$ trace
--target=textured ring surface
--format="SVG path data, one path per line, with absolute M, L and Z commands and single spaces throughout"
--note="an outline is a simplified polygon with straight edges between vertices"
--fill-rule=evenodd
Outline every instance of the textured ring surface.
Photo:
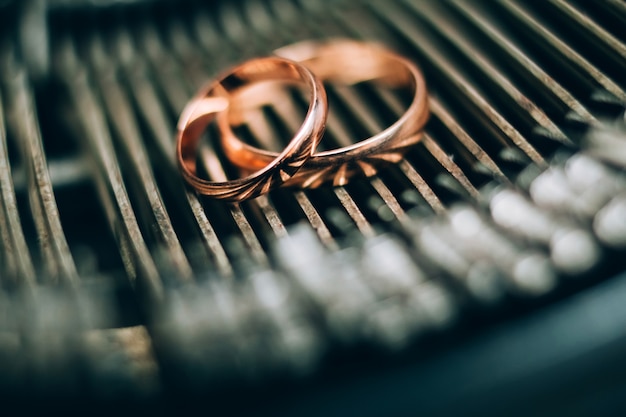
M 236 202 L 256 197 L 282 184 L 291 178 L 312 155 L 322 136 L 325 127 L 327 112 L 327 101 L 325 91 L 321 82 L 304 66 L 287 59 L 279 57 L 268 57 L 250 60 L 234 68 L 207 85 L 187 105 L 179 118 L 176 150 L 178 165 L 185 180 L 201 194 L 229 201 Z M 214 119 L 216 114 L 227 114 L 233 97 L 248 86 L 267 82 L 303 83 L 309 91 L 309 107 L 302 125 L 282 152 L 275 154 L 248 176 L 226 181 L 210 181 L 197 176 L 197 157 L 199 142 L 208 125 Z
M 412 100 L 405 112 L 390 126 L 371 137 L 348 146 L 315 153 L 286 184 L 303 187 L 315 187 L 331 181 L 334 185 L 344 185 L 354 174 L 362 173 L 368 176 L 374 175 L 380 162 L 397 162 L 402 158 L 407 148 L 420 140 L 423 128 L 429 116 L 428 97 L 425 81 L 420 70 L 414 63 L 377 44 L 340 39 L 323 42 L 310 41 L 293 44 L 275 51 L 277 55 L 296 61 L 306 66 L 319 78 L 325 81 L 349 85 L 369 81 L 395 88 L 412 88 Z M 246 122 L 245 109 L 218 116 L 218 124 L 224 152 L 230 161 L 244 170 L 259 169 L 277 156 L 276 152 L 258 148 L 244 142 L 235 135 L 232 126 Z M 270 102 L 272 97 L 280 96 L 278 89 L 283 87 L 275 83 L 267 85 L 265 91 L 257 89 L 249 101 L 256 106 L 262 101 Z

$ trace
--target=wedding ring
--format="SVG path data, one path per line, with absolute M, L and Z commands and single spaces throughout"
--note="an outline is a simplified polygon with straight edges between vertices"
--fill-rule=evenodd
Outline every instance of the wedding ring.
M 315 153 L 291 179 L 285 181 L 285 185 L 294 185 L 312 188 L 331 181 L 334 185 L 344 185 L 354 174 L 361 173 L 370 176 L 375 174 L 380 161 L 398 162 L 409 147 L 421 139 L 422 130 L 429 116 L 427 91 L 422 73 L 414 63 L 377 44 L 339 39 L 325 42 L 310 41 L 298 43 L 276 50 L 276 55 L 298 62 L 309 68 L 320 79 L 329 82 L 351 85 L 367 81 L 393 88 L 409 88 L 412 92 L 412 101 L 406 110 L 395 123 L 371 137 L 348 146 Z M 268 84 L 265 90 L 257 88 L 249 98 L 249 103 L 241 97 L 228 113 L 218 115 L 218 124 L 223 149 L 226 156 L 233 164 L 247 171 L 258 169 L 273 160 L 278 154 L 272 151 L 255 147 L 242 141 L 234 132 L 233 127 L 246 121 L 246 105 L 270 104 L 272 96 L 280 96 L 277 84 Z
M 178 165 L 186 181 L 200 193 L 214 198 L 237 202 L 263 194 L 289 180 L 312 155 L 322 136 L 325 127 L 327 112 L 327 98 L 321 81 L 302 65 L 281 57 L 267 57 L 250 60 L 232 69 L 204 87 L 187 105 L 179 118 L 176 150 Z M 304 84 L 309 93 L 309 104 L 307 114 L 300 128 L 282 152 L 274 154 L 263 163 L 256 166 L 253 173 L 248 176 L 227 181 L 210 181 L 197 176 L 197 157 L 199 142 L 208 126 L 217 114 L 226 114 L 234 96 L 250 85 L 262 84 L 267 82 L 297 83 Z

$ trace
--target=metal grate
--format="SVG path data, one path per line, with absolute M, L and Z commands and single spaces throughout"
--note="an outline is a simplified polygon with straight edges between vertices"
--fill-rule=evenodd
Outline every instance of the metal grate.
M 575 0 L 481 2 L 248 0 L 239 2 L 142 2 L 111 7 L 73 8 L 61 2 L 47 12 L 49 52 L 31 51 L 6 40 L 1 46 L 0 172 L 1 298 L 0 360 L 6 370 L 0 379 L 4 392 L 50 398 L 153 399 L 162 394 L 188 395 L 229 392 L 269 381 L 305 384 L 355 371 L 345 360 L 356 355 L 389 364 L 391 352 L 414 358 L 414 350 L 520 316 L 598 284 L 624 270 L 626 201 L 624 104 L 626 99 L 625 3 L 615 0 L 590 3 Z M 232 205 L 200 198 L 185 187 L 175 165 L 173 140 L 177 116 L 194 91 L 214 74 L 232 64 L 299 40 L 339 36 L 380 41 L 418 62 L 426 74 L 431 96 L 431 116 L 424 139 L 403 160 L 372 177 L 341 187 L 303 191 L 279 190 L 245 203 Z M 328 86 L 331 109 L 325 144 L 346 144 L 379 131 L 403 112 L 403 96 L 372 86 L 353 88 Z M 250 137 L 288 137 L 301 120 L 301 103 L 288 96 L 281 104 L 264 110 L 249 128 Z

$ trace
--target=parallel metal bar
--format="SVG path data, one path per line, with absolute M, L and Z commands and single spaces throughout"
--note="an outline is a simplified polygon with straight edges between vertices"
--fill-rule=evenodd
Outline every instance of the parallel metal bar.
M 594 21 L 571 4 L 563 0 L 549 0 L 558 10 L 578 24 L 581 29 L 590 33 L 595 37 L 603 44 L 607 46 L 612 52 L 620 56 L 624 60 L 626 60 L 626 45 L 620 41 Z
M 294 196 L 299 204 L 312 228 L 315 230 L 323 244 L 331 250 L 337 250 L 338 246 L 330 231 L 316 208 L 303 191 L 294 191 Z
M 378 177 L 374 176 L 369 179 L 370 183 L 377 193 L 382 199 L 386 206 L 390 209 L 394 216 L 396 218 L 400 221 L 404 221 L 407 219 L 407 215 L 405 211 L 401 206 L 396 197 L 387 185 Z
M 417 190 L 430 206 L 437 214 L 442 214 L 446 212 L 446 208 L 437 195 L 412 164 L 404 158 L 397 164 L 406 177 Z
M 206 10 L 200 10 L 191 17 L 192 21 L 190 27 L 195 40 L 199 43 L 202 51 L 208 54 L 220 49 L 220 45 L 221 39 L 213 23 L 210 19 Z M 212 55 L 207 58 L 214 58 Z
M 365 105 L 365 100 L 356 93 L 347 88 L 339 87 L 335 89 L 337 93 L 349 107 L 350 109 L 371 134 L 382 131 L 384 127 L 378 120 L 373 109 Z M 399 163 L 402 168 L 401 171 L 413 185 L 416 185 L 416 189 L 435 211 L 439 211 L 443 207 L 437 198 L 432 198 L 435 194 L 430 187 L 423 179 L 411 165 L 408 161 L 402 159 Z M 371 182 L 375 189 L 399 220 L 402 220 L 405 213 L 399 205 L 397 199 L 393 198 L 388 188 L 380 178 L 374 177 Z M 399 104 L 397 98 L 393 97 L 391 92 L 379 87 L 376 91 L 380 94 L 385 95 L 388 100 L 383 100 L 384 104 L 389 107 Z M 353 142 L 343 135 L 340 136 L 342 144 L 348 145 Z M 401 104 L 398 108 L 392 108 L 400 116 L 403 112 Z M 416 184 L 420 184 L 418 188 Z
M 430 97 L 429 103 L 432 114 L 436 116 L 449 131 L 454 135 L 456 140 L 475 157 L 478 162 L 497 178 L 501 181 L 508 182 L 509 180 L 498 165 L 494 161 L 487 152 L 485 152 L 482 148 L 463 128 L 436 97 Z
M 277 210 L 271 201 L 265 195 L 250 202 L 251 207 L 261 212 L 276 237 L 281 237 L 286 235 L 286 229 Z M 190 33 L 182 28 L 178 23 L 171 26 L 169 32 L 174 50 L 184 56 L 186 51 L 195 49 L 192 39 L 189 38 Z M 244 29 L 240 26 L 246 27 L 246 23 L 242 22 L 242 18 L 234 7 L 223 7 L 225 19 L 224 23 L 226 28 L 231 28 L 231 24 L 236 27 L 235 33 L 227 32 L 232 42 L 234 36 Z M 209 67 L 207 65 L 189 68 L 188 71 L 196 85 L 209 81 L 210 71 L 214 71 L 214 62 Z M 237 219 L 243 219 L 241 212 L 234 217 Z M 249 228 L 245 227 L 246 231 Z
M 242 209 L 240 203 L 224 203 L 220 202 L 229 212 L 254 258 L 257 263 L 264 266 L 269 265 L 269 260 L 252 225 Z M 200 148 L 200 160 L 208 174 L 214 181 L 223 182 L 228 179 L 221 162 L 214 151 L 210 146 Z
M 155 221 L 160 239 L 164 244 L 160 249 L 170 259 L 176 279 L 184 282 L 192 279 L 193 272 L 174 229 L 154 177 L 146 149 L 140 139 L 141 135 L 136 121 L 133 117 L 133 110 L 127 97 L 120 87 L 119 80 L 112 77 L 117 68 L 113 67 L 114 63 L 110 57 L 105 56 L 103 46 L 97 38 L 92 38 L 89 44 L 96 82 L 102 92 L 103 101 L 113 127 L 117 132 L 120 138 L 120 148 L 124 150 L 131 163 L 134 173 L 149 204 L 152 217 Z
M 505 34 L 486 19 L 481 14 L 474 6 L 467 3 L 454 1 L 449 4 L 453 4 L 476 28 L 489 37 L 489 39 L 499 47 L 501 52 L 506 55 L 511 57 L 520 67 L 536 80 L 536 82 L 550 92 L 584 121 L 593 124 L 596 120 L 587 109 L 566 89 L 542 69 L 538 64 L 533 61 L 510 39 Z
M 297 17 L 301 14 L 300 13 L 296 5 L 294 0 L 272 0 L 274 1 L 267 2 L 271 12 L 276 18 L 278 20 L 277 25 L 279 27 L 284 27 L 290 25 L 296 24 L 301 20 Z
M 246 123 L 253 137 L 269 149 L 280 149 L 280 141 L 277 139 L 278 133 L 268 120 L 264 113 L 260 110 L 249 114 Z M 317 232 L 322 242 L 335 248 L 334 240 L 328 228 L 314 206 L 309 199 L 304 191 L 293 190 L 294 197 L 311 225 Z M 299 128 L 298 123 L 300 117 L 289 97 L 286 93 L 276 100 L 276 105 L 273 110 L 278 118 L 294 132 Z M 270 203 L 266 197 L 263 196 L 255 200 L 272 228 L 276 236 L 280 237 L 284 236 L 288 233 L 280 221 L 279 213 Z
M 175 111 L 180 111 L 186 99 L 185 89 L 178 89 L 178 84 L 165 81 L 170 78 L 166 71 L 150 71 L 149 67 L 156 65 L 160 60 L 161 48 L 155 35 L 149 36 L 149 32 L 144 32 L 142 39 L 142 44 L 149 52 L 142 56 L 133 46 L 133 42 L 127 30 L 121 30 L 118 34 L 118 42 L 133 48 L 133 55 L 137 59 L 131 63 L 124 63 L 123 68 L 126 77 L 129 81 L 131 91 L 138 104 L 139 110 L 146 123 L 158 150 L 171 171 L 176 172 L 174 136 L 175 127 L 166 122 L 169 118 L 164 106 L 168 104 L 176 109 Z M 195 192 L 188 189 L 179 175 L 167 176 L 172 188 L 180 190 L 181 198 L 186 201 L 193 216 L 193 227 L 198 230 L 205 249 L 209 253 L 221 275 L 225 277 L 232 276 L 233 270 L 225 251 Z M 170 98 L 163 103 L 157 92 L 156 82 L 164 89 L 166 96 Z M 156 81 L 148 75 L 158 77 Z M 209 264 L 202 267 L 210 268 Z M 149 63 L 144 62 L 145 57 Z
M 477 45 L 470 43 L 466 36 L 457 26 L 446 24 L 446 19 L 449 19 L 435 3 L 426 2 L 418 8 L 416 3 L 406 2 L 412 6 L 415 13 L 419 13 L 430 22 L 439 33 L 451 42 L 478 68 L 484 73 L 486 77 L 496 85 L 516 104 L 520 113 L 525 113 L 536 123 L 548 132 L 550 138 L 571 145 L 571 141 L 562 131 L 545 113 L 540 107 L 518 89 L 508 77 L 495 66 Z
M 274 21 L 267 8 L 266 2 L 253 1 L 255 2 L 248 2 L 245 7 L 240 7 L 241 12 L 244 16 L 244 21 L 252 27 L 252 32 L 265 35 L 261 39 L 263 44 L 267 46 L 267 43 L 276 26 L 276 22 Z
M 139 106 L 139 110 L 146 121 L 147 126 L 153 139 L 156 143 L 156 147 L 168 163 L 170 170 L 175 171 L 176 169 L 173 128 L 166 123 L 167 117 L 165 110 L 158 97 L 153 84 L 146 80 L 145 74 L 134 75 L 127 74 L 131 84 L 131 89 Z M 187 188 L 179 176 L 168 176 L 172 183 L 172 187 L 180 189 L 181 196 L 187 203 L 194 219 L 193 224 L 198 230 L 205 248 L 215 263 L 218 270 L 222 276 L 232 276 L 233 271 L 225 251 L 209 219 L 196 194 Z
M 163 49 L 163 45 L 150 39 L 156 37 L 156 32 L 154 28 L 146 27 L 146 31 L 140 40 L 141 44 L 146 43 L 153 43 L 151 47 L 152 53 L 148 55 L 153 69 L 157 76 L 159 82 L 159 86 L 163 88 L 166 93 L 166 98 L 169 102 L 171 108 L 176 109 L 175 113 L 181 112 L 187 101 L 194 92 L 190 91 L 191 86 L 185 85 L 178 76 L 172 76 L 171 72 L 168 77 L 164 73 L 158 74 L 162 69 L 159 64 L 160 60 L 167 52 Z M 238 204 L 225 204 L 224 209 L 228 210 L 233 220 L 241 233 L 243 238 L 257 262 L 262 265 L 267 265 L 269 261 L 257 236 L 241 208 Z M 213 168 L 221 166 L 221 162 L 210 164 L 206 162 L 215 155 L 213 152 L 207 152 L 207 147 L 201 150 L 201 160 L 206 168 Z M 199 73 L 197 66 L 190 69 L 190 74 L 196 84 L 202 82 L 206 78 Z M 178 73 L 180 72 L 179 63 L 172 61 L 169 70 Z M 226 179 L 224 171 L 220 173 L 211 173 Z
M 336 244 L 327 226 L 311 201 L 305 191 L 294 191 L 294 197 L 311 225 L 318 234 L 322 242 L 329 246 L 334 248 Z M 300 116 L 296 110 L 294 104 L 286 94 L 278 100 L 277 100 L 272 109 L 283 124 L 291 130 L 295 132 L 299 127 Z M 251 132 L 259 142 L 268 141 L 267 145 L 271 148 L 280 146 L 279 142 L 272 127 L 264 116 L 259 111 L 258 116 L 247 122 Z
M 347 190 L 342 186 L 334 186 L 333 190 L 347 214 L 351 217 L 357 226 L 357 227 L 364 235 L 368 236 L 373 234 L 373 228 L 369 222 L 362 213 L 357 204 Z M 347 127 L 343 122 L 331 112 L 328 117 L 326 131 L 332 134 L 333 136 L 338 142 L 340 146 L 346 146 L 352 144 Z
M 374 109 L 365 105 L 366 101 L 363 97 L 359 97 L 357 93 L 347 88 L 335 88 L 337 93 L 349 106 L 353 113 L 357 116 L 359 120 L 368 130 L 370 134 L 374 134 L 383 130 L 384 126 L 376 119 Z M 462 171 L 428 134 L 425 134 L 423 141 L 425 147 L 431 154 L 466 190 L 472 197 L 477 197 L 477 191 Z M 394 101 L 392 94 L 387 94 L 382 102 L 389 106 L 390 102 L 393 102 L 393 109 L 398 116 L 402 116 L 403 110 L 397 110 L 398 107 L 402 108 L 396 97 Z M 383 89 L 379 88 L 377 92 L 382 93 Z M 385 201 L 387 200 L 381 195 Z
M 449 79 L 457 90 L 470 101 L 475 108 L 480 111 L 491 124 L 498 129 L 501 134 L 509 140 L 535 163 L 545 166 L 546 162 L 542 155 L 528 141 L 502 114 L 498 112 L 474 86 L 439 49 L 435 48 L 423 32 L 421 28 L 412 21 L 403 10 L 394 4 L 383 7 L 378 2 L 371 3 L 381 17 L 394 25 L 413 46 L 424 53 L 428 58 L 431 64 L 436 67 L 438 73 L 443 74 Z
M 188 79 L 181 77 L 180 70 L 180 66 L 169 55 L 159 38 L 158 33 L 153 25 L 145 22 L 138 30 L 137 48 L 137 52 L 143 55 L 148 63 L 157 82 L 158 88 L 164 93 L 165 97 L 164 104 L 168 105 L 169 113 L 177 115 L 182 111 L 189 97 L 189 91 L 191 87 Z
M 473 166 L 478 163 L 488 170 L 496 177 L 505 182 L 509 181 L 500 168 L 482 148 L 477 143 L 458 123 L 455 119 L 441 103 L 437 97 L 431 95 L 429 98 L 429 103 L 431 114 L 437 118 L 454 136 L 457 142 L 476 159 L 467 161 Z M 401 114 L 403 110 L 402 104 L 398 98 L 392 95 L 390 91 L 379 88 L 375 92 L 385 104 L 397 114 Z
M 373 229 L 358 207 L 356 203 L 344 187 L 334 187 L 334 191 L 344 209 L 353 220 L 361 232 L 367 235 L 373 233 Z M 298 121 L 293 103 L 285 101 L 280 101 L 274 106 L 277 113 L 288 127 L 294 131 L 299 128 Z M 347 144 L 351 143 L 347 133 L 346 128 L 334 114 L 330 113 L 327 120 L 327 131 L 331 132 L 338 141 Z M 328 230 L 325 226 L 321 229 L 317 228 L 318 233 L 322 232 L 322 239 L 329 234 Z M 310 206 L 310 202 L 306 201 L 305 206 L 301 206 L 307 214 L 307 207 Z M 306 196 L 303 192 L 299 197 L 298 201 L 303 201 Z
M 601 5 L 616 15 L 622 23 L 626 23 L 626 3 L 623 2 L 623 0 L 605 0 L 605 2 Z M 596 6 L 596 4 L 593 5 Z
M 227 2 L 217 9 L 218 16 L 218 20 L 221 24 L 220 28 L 226 40 L 229 40 L 232 46 L 239 46 L 239 52 L 249 52 L 249 49 L 253 49 L 255 44 L 257 43 L 257 39 L 249 37 L 249 27 L 244 20 L 242 15 L 240 13 L 240 5 L 233 2 Z
M 569 92 L 553 80 L 540 78 L 554 69 L 570 68 L 584 76 L 583 51 L 565 42 L 578 56 L 548 58 L 545 73 L 533 72 L 532 66 L 544 61 L 543 51 L 535 63 L 525 33 L 509 32 L 502 21 L 532 32 L 533 24 L 510 9 L 535 10 L 530 4 L 495 6 L 509 10 L 500 22 L 482 2 L 466 2 L 458 11 L 446 4 L 419 2 L 410 10 L 399 2 L 378 1 L 382 20 L 358 3 L 323 0 L 252 0 L 215 6 L 215 14 L 187 22 L 175 14 L 160 20 L 164 27 L 148 26 L 149 35 L 131 50 L 131 36 L 111 54 L 118 78 L 108 81 L 101 66 L 94 81 L 85 70 L 95 59 L 68 64 L 58 73 L 70 96 L 69 121 L 78 124 L 76 139 L 86 145 L 82 160 L 89 160 L 88 171 L 118 245 L 128 276 L 142 282 L 153 302 L 165 291 L 161 282 L 168 273 L 142 236 L 139 221 L 151 222 L 155 216 L 182 213 L 191 231 L 200 230 L 201 240 L 220 274 L 242 277 L 192 288 L 192 293 L 167 289 L 173 303 L 154 303 L 176 327 L 169 335 L 162 331 L 149 334 L 159 322 L 119 330 L 90 332 L 79 339 L 88 347 L 89 382 L 108 383 L 108 354 L 129 359 L 122 371 L 133 388 L 165 378 L 172 388 L 192 370 L 192 388 L 206 389 L 196 382 L 211 379 L 216 368 L 234 380 L 256 364 L 254 377 L 264 378 L 263 367 L 279 366 L 290 371 L 298 365 L 316 366 L 318 350 L 334 346 L 333 338 L 358 342 L 365 340 L 399 350 L 428 328 L 446 328 L 458 309 L 469 310 L 490 305 L 479 312 L 480 322 L 502 311 L 496 302 L 519 302 L 518 296 L 539 297 L 551 290 L 564 271 L 578 272 L 599 260 L 598 238 L 623 244 L 618 232 L 592 231 L 602 219 L 609 230 L 623 218 L 623 206 L 609 212 L 608 220 L 587 205 L 601 197 L 622 204 L 623 184 L 607 186 L 613 173 L 594 183 L 588 176 L 600 178 L 591 166 L 551 161 L 548 179 L 530 184 L 525 175 L 513 188 L 516 172 L 507 172 L 506 153 L 519 154 L 517 169 L 548 157 L 530 135 L 534 128 L 566 143 L 558 117 L 569 112 L 590 123 L 596 122 L 575 110 L 577 103 L 568 100 L 596 83 L 606 90 L 597 78 Z M 422 67 L 432 69 L 431 122 L 421 143 L 396 167 L 405 175 L 376 176 L 341 187 L 292 193 L 304 214 L 296 213 L 315 229 L 323 248 L 308 227 L 292 231 L 285 227 L 291 195 L 281 191 L 236 206 L 197 197 L 176 174 L 159 176 L 160 161 L 167 173 L 177 174 L 174 156 L 174 121 L 196 87 L 216 71 L 279 42 L 347 34 L 356 38 L 381 40 L 409 56 L 425 57 Z M 330 136 L 342 144 L 353 143 L 353 121 L 366 131 L 381 131 L 378 108 L 401 114 L 405 108 L 392 91 L 375 89 L 374 99 L 349 88 L 335 90 L 350 117 L 343 120 L 340 112 L 331 116 Z M 0 142 L 0 238 L 11 243 L 7 228 L 20 227 L 15 198 L 6 143 Z M 273 108 L 279 120 L 258 113 L 251 130 L 254 136 L 274 138 L 277 127 L 299 128 L 300 102 L 288 96 Z M 140 195 L 131 202 L 149 210 L 133 212 L 122 171 L 140 191 L 156 192 L 179 207 L 166 207 L 160 198 Z M 204 147 L 200 156 L 217 180 L 224 177 L 217 154 Z M 442 202 L 445 185 L 470 200 L 448 209 Z M 186 249 L 167 218 L 156 233 L 168 233 L 180 255 Z M 172 361 L 199 367 L 158 375 L 159 367 Z M 561 192 L 548 195 L 565 180 L 577 205 L 566 203 Z M 492 175 L 501 185 L 479 196 L 477 188 Z M 418 219 L 423 198 L 438 215 Z M 511 36 L 503 41 L 482 26 L 482 21 Z M 351 248 L 343 252 L 330 230 L 348 231 L 340 244 Z M 416 203 L 415 217 L 407 215 L 399 202 Z M 268 250 L 274 237 L 282 247 L 271 256 Z M 265 268 L 246 270 L 248 257 Z M 154 172 L 133 168 L 133 164 L 152 166 Z M 115 80 L 128 81 L 129 92 L 125 92 Z M 391 233 L 378 234 L 378 226 L 389 226 Z M 534 38 L 549 39 L 538 27 Z M 501 117 L 519 111 L 508 124 Z M 382 225 L 368 218 L 376 210 Z M 506 48 L 517 47 L 527 61 Z M 189 22 L 198 39 L 188 37 Z M 563 45 L 547 42 L 546 51 Z M 572 215 L 585 208 L 585 219 Z M 524 102 L 530 96 L 539 98 L 535 104 Z M 80 36 L 92 31 L 81 24 Z M 448 64 L 468 62 L 467 69 Z M 279 272 L 271 267 L 274 261 L 283 267 Z M 53 57 L 65 59 L 58 47 Z M 120 348 L 101 349 L 108 342 Z M 0 137 L 2 133 L 2 107 L 0 101 Z M 478 38 L 494 50 L 477 44 Z M 209 19 L 206 28 L 196 25 Z M 571 96 L 559 96 L 561 88 Z M 150 400 L 160 393 L 151 390 Z
M 352 197 L 344 187 L 334 187 L 333 190 L 339 201 L 347 213 L 354 222 L 361 233 L 366 237 L 371 237 L 375 235 L 374 229 L 370 223 L 366 218 Z
M 287 230 L 278 212 L 275 207 L 271 203 L 266 195 L 263 195 L 256 198 L 254 202 L 260 209 L 275 236 L 279 238 L 287 236 Z
M 431 111 L 442 120 L 443 124 L 454 134 L 460 145 L 469 151 L 479 162 L 470 164 L 477 170 L 485 174 L 486 170 L 497 178 L 508 181 L 498 164 L 492 158 L 474 139 L 470 137 L 456 121 L 450 112 L 444 107 L 436 96 L 430 96 Z M 384 21 L 380 21 L 375 18 L 376 14 L 372 14 L 365 9 L 349 10 L 332 14 L 339 24 L 348 29 L 357 36 L 367 38 L 372 35 L 377 39 L 383 39 L 391 45 L 398 44 L 397 36 L 392 35 L 391 31 L 383 25 Z M 417 185 L 426 193 L 423 197 L 439 212 L 444 208 L 436 195 L 420 176 L 416 176 L 417 170 L 403 161 L 400 166 L 405 173 L 410 175 L 410 181 Z M 378 87 L 375 91 L 385 102 L 388 107 L 398 112 L 402 112 L 403 106 L 390 92 Z M 497 154 L 498 158 L 503 155 L 503 150 Z
M 438 144 L 436 140 L 428 134 L 424 134 L 422 141 L 425 147 L 431 154 L 441 165 L 447 171 L 451 174 L 471 197 L 478 200 L 479 192 L 472 184 L 463 171 L 445 152 Z
M 2 259 L 6 262 L 3 266 L 4 276 L 2 280 L 6 284 L 13 284 L 20 287 L 33 287 L 36 281 L 35 270 L 21 224 L 11 172 L 11 167 L 8 154 L 4 116 L 4 107 L 2 103 L 2 96 L 0 95 L 0 221 L 0 235 L 2 240 L 3 252 Z
M 163 292 L 163 282 L 141 232 L 124 183 L 119 165 L 104 115 L 86 76 L 86 72 L 76 55 L 72 40 L 66 39 L 59 46 L 58 54 L 62 57 L 61 61 L 65 67 L 61 67 L 59 77 L 66 85 L 82 131 L 87 143 L 90 156 L 95 158 L 96 165 L 92 175 L 110 226 L 117 240 L 127 274 L 133 285 L 137 284 L 136 280 L 139 279 L 144 290 L 148 292 L 148 297 L 153 300 L 161 299 Z
M 8 91 L 9 97 L 9 112 L 11 116 L 8 122 L 15 132 L 16 138 L 24 160 L 24 166 L 27 172 L 29 201 L 37 231 L 44 269 L 43 281 L 57 282 L 73 287 L 78 284 L 79 277 L 62 227 L 54 193 L 47 166 L 47 162 L 31 89 L 24 72 L 13 73 L 12 88 Z
M 250 251 L 257 264 L 267 267 L 270 264 L 269 259 L 263 248 L 255 231 L 242 209 L 238 204 L 229 205 L 229 211 Z
M 554 52 L 562 54 L 571 62 L 582 70 L 589 77 L 596 81 L 600 86 L 608 91 L 624 102 L 626 102 L 626 92 L 609 77 L 595 66 L 576 50 L 556 35 L 547 27 L 539 22 L 523 5 L 513 1 L 507 0 L 500 4 L 526 27 L 534 32 L 541 39 L 541 43 Z

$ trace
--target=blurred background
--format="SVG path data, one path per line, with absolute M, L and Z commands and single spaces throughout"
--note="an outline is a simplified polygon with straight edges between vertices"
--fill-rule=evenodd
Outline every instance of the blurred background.
M 626 410 L 626 260 L 626 130 L 625 123 L 626 4 L 620 0 L 479 1 L 373 0 L 265 0 L 215 1 L 185 0 L 0 0 L 0 397 L 4 406 L 26 413 L 79 412 L 246 415 L 430 415 L 618 415 Z M 237 205 L 200 197 L 186 187 L 175 166 L 174 143 L 178 114 L 200 85 L 230 66 L 297 41 L 339 37 L 380 42 L 419 64 L 429 85 L 431 117 L 423 138 L 399 163 L 384 167 L 372 178 L 357 178 L 345 186 L 302 191 L 282 189 Z M 356 142 L 392 124 L 407 107 L 407 95 L 370 83 L 355 86 L 327 85 L 331 111 L 323 146 L 330 148 Z M 259 111 L 253 124 L 238 131 L 252 143 L 267 135 L 285 140 L 298 128 L 307 104 L 296 94 L 285 94 L 284 99 Z M 212 141 L 208 139 L 198 161 L 206 163 Z

